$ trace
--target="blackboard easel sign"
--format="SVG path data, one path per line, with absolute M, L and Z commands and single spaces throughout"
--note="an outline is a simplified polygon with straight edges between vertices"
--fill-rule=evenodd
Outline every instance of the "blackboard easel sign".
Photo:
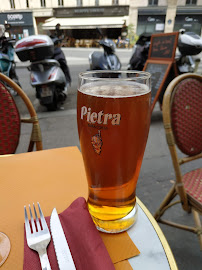
M 151 75 L 151 95 L 152 109 L 150 110 L 153 110 L 155 104 L 158 99 L 159 95 L 167 77 L 170 71 L 172 64 L 172 62 L 170 61 L 163 61 L 151 60 L 147 60 L 147 61 L 144 67 L 144 71 L 149 72 Z
M 149 52 L 148 59 L 164 60 L 169 61 L 174 61 L 176 48 L 177 46 L 179 32 L 173 32 L 173 33 L 153 34 L 151 37 L 151 44 Z
M 143 70 L 149 72 L 151 75 L 151 90 L 152 102 L 151 111 L 153 111 L 156 102 L 157 102 L 162 89 L 172 67 L 174 71 L 176 76 L 178 75 L 175 60 L 175 53 L 177 45 L 179 32 L 172 32 L 174 33 L 169 33 L 153 34 L 151 37 L 151 43 L 148 56 L 148 59 L 145 64 Z

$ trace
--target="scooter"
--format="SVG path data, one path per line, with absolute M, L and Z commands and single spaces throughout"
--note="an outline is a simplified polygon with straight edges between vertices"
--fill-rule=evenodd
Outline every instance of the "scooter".
M 66 100 L 68 83 L 66 79 L 65 75 L 60 66 L 59 60 L 52 59 L 54 52 L 54 43 L 50 37 L 45 35 L 33 35 L 20 40 L 16 44 L 15 49 L 16 53 L 21 61 L 26 61 L 28 60 L 32 63 L 27 67 L 30 72 L 30 79 L 32 87 L 35 87 L 36 91 L 36 98 L 39 99 L 41 105 L 45 106 L 49 111 L 57 110 L 64 102 Z
M 190 72 L 192 73 L 197 69 L 195 65 L 199 64 L 200 60 L 199 58 L 194 59 L 193 56 L 195 56 L 202 52 L 202 38 L 198 35 L 192 32 L 187 32 L 186 33 L 184 29 L 181 29 L 180 32 L 178 40 L 178 47 L 179 53 L 176 53 L 176 57 L 175 58 L 179 73 L 180 74 Z
M 196 59 L 194 60 L 193 56 L 199 54 L 202 50 L 202 38 L 194 33 L 190 32 L 186 32 L 182 28 L 179 32 L 178 42 L 178 46 L 176 50 L 175 61 L 176 59 L 176 66 L 179 74 L 187 73 L 191 72 L 191 73 L 195 72 L 200 61 L 200 59 Z M 133 52 L 128 65 L 128 70 L 141 70 L 143 69 L 147 59 L 149 50 L 151 37 L 152 33 L 143 33 L 139 38 L 133 49 Z M 163 89 L 159 96 L 159 101 L 161 105 L 162 103 L 165 89 Z M 175 76 L 175 74 L 170 74 L 167 83 L 169 83 Z
M 179 74 L 190 72 L 194 72 L 196 69 L 196 63 L 201 59 L 197 59 L 195 62 L 192 56 L 194 55 L 198 55 L 202 50 L 202 38 L 196 34 L 191 32 L 186 32 L 182 29 L 180 32 L 178 40 L 178 47 L 176 51 L 176 55 L 175 58 L 178 71 Z M 133 49 L 133 51 L 128 67 L 129 70 L 142 70 L 148 57 L 148 54 L 150 45 L 151 33 L 143 33 L 139 38 Z
M 140 35 L 135 45 L 134 44 L 132 55 L 129 62 L 127 70 L 143 70 L 145 64 L 148 57 L 149 47 L 150 47 L 151 33 L 144 33 Z
M 90 70 L 120 70 L 121 68 L 121 63 L 118 57 L 115 53 L 116 46 L 114 42 L 112 40 L 105 37 L 104 36 L 100 29 L 97 29 L 102 39 L 99 41 L 99 45 L 104 48 L 104 52 L 96 51 L 92 52 L 89 56 Z
M 0 38 L 0 72 L 12 79 L 12 80 L 20 86 L 19 80 L 15 70 L 16 66 L 16 64 L 14 60 L 14 47 L 15 39 L 11 39 L 4 36 L 5 31 L 5 27 L 2 25 L 0 26 L 2 26 L 4 30 L 2 30 L 2 35 Z M 14 93 L 14 91 L 8 87 L 11 93 Z

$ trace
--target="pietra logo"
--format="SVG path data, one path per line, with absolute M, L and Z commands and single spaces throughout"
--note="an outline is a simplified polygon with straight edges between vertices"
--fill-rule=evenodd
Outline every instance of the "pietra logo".
M 113 114 L 109 113 L 104 113 L 104 111 L 103 110 L 98 113 L 96 112 L 92 112 L 90 107 L 88 108 L 85 106 L 84 105 L 81 109 L 81 119 L 83 120 L 85 119 L 88 123 L 93 124 L 97 124 L 108 125 L 108 124 L 110 121 L 113 126 L 118 125 L 120 125 L 121 118 L 121 114 L 117 113 Z
M 97 153 L 99 155 L 100 155 L 103 143 L 102 140 L 101 136 L 101 132 L 99 129 L 98 132 L 96 135 L 92 136 L 91 141 L 93 148 L 96 154 Z

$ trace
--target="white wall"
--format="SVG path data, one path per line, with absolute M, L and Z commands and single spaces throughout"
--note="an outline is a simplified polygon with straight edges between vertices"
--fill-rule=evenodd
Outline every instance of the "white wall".
M 131 0 L 129 1 L 131 6 L 136 7 L 141 7 L 149 5 L 148 4 L 148 0 Z
M 4 3 L 3 6 L 1 3 L 0 6 L 0 11 L 9 10 L 10 10 L 10 2 L 7 0 L 0 0 L 5 2 Z
M 148 0 L 119 0 L 119 5 L 129 5 L 133 7 L 141 7 L 148 6 Z M 170 3 L 173 5 L 177 4 L 177 6 L 185 6 L 186 0 L 159 0 L 159 6 L 166 6 Z M 16 8 L 12 10 L 16 10 L 20 9 L 22 10 L 26 9 L 27 10 L 26 4 L 26 0 L 14 0 L 15 2 L 15 6 Z M 2 4 L 4 5 L 0 4 L 0 11 L 3 12 L 1 11 L 11 10 L 11 9 L 10 6 L 10 0 L 0 0 Z M 39 0 L 29 0 L 29 5 L 30 9 L 36 9 L 41 8 L 41 1 Z M 49 8 L 57 8 L 58 6 L 58 0 L 46 0 L 46 7 Z M 76 0 L 63 0 L 64 2 L 64 7 L 75 7 L 77 2 Z M 109 6 L 112 5 L 112 0 L 99 0 L 99 4 L 100 6 L 105 5 Z M 95 0 L 83 0 L 83 6 L 94 6 L 95 2 Z M 197 5 L 202 5 L 202 0 L 197 0 Z
M 159 0 L 158 3 L 159 6 L 167 6 L 168 5 L 168 1 L 166 0 Z
M 129 5 L 130 0 L 119 0 L 119 5 Z
M 184 6 L 186 2 L 186 0 L 178 0 L 177 3 L 177 5 L 182 6 Z

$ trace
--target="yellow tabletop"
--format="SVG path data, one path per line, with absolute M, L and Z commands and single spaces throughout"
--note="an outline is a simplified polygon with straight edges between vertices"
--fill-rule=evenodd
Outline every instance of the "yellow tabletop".
M 81 154 L 77 147 L 67 147 L 65 148 L 60 148 L 20 154 L 11 155 L 0 157 L 0 231 L 8 235 L 11 242 L 11 251 L 8 258 L 1 268 L 3 270 L 23 269 L 24 233 L 24 206 L 33 203 L 40 202 L 43 212 L 45 216 L 49 216 L 55 206 L 59 214 L 63 211 L 77 198 L 81 196 L 87 199 L 88 193 L 87 183 Z M 116 265 L 116 269 L 134 269 L 131 266 L 133 262 L 122 261 Z M 169 255 L 173 262 L 174 267 L 168 269 L 177 269 L 172 253 L 168 246 Z M 129 243 L 135 234 L 131 231 L 132 233 L 130 237 L 128 235 L 123 239 Z M 117 262 L 118 251 L 114 251 L 113 263 Z M 115 248 L 107 238 L 108 243 L 111 248 Z M 121 252 L 121 256 L 124 256 L 125 248 Z M 139 221 L 137 228 L 142 226 Z M 144 259 L 143 252 L 141 251 L 142 258 Z M 140 214 L 144 216 L 140 208 Z M 130 253 L 133 248 L 137 248 L 131 246 Z M 153 220 L 157 227 L 157 223 Z M 141 204 L 138 199 L 140 206 Z
M 82 196 L 87 199 L 88 190 L 81 155 L 79 151 L 76 147 L 68 147 L 37 152 L 18 154 L 0 158 L 0 230 L 9 236 L 11 243 L 11 252 L 6 262 L 2 267 L 4 269 L 21 269 L 23 268 L 24 220 L 24 206 L 39 201 L 45 216 L 49 216 L 55 206 L 58 212 L 59 213 L 65 210 L 77 197 Z

